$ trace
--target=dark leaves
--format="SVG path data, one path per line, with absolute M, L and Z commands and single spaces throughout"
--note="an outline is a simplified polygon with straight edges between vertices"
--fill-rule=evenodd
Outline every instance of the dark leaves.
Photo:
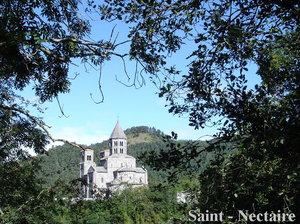
M 248 209 L 256 212 L 282 210 L 299 212 L 299 202 L 292 197 L 299 198 L 299 191 L 296 185 L 300 182 L 295 176 L 291 177 L 292 170 L 299 170 L 299 150 L 300 138 L 298 130 L 300 129 L 299 60 L 299 5 L 297 1 L 211 1 L 182 1 L 158 1 L 154 7 L 146 2 L 138 2 L 136 10 L 130 14 L 124 10 L 122 14 L 131 17 L 128 21 L 137 24 L 132 30 L 132 34 L 138 34 L 143 41 L 143 47 L 134 48 L 135 55 L 139 55 L 140 59 L 150 66 L 153 61 L 148 59 L 154 56 L 164 60 L 165 52 L 174 53 L 191 40 L 194 44 L 187 62 L 181 61 L 188 66 L 189 71 L 178 79 L 169 79 L 161 89 L 159 96 L 166 98 L 169 104 L 169 112 L 181 116 L 188 115 L 190 124 L 197 129 L 212 125 L 218 128 L 215 141 L 206 149 L 224 149 L 224 143 L 240 151 L 225 160 L 221 154 L 200 178 L 203 188 L 199 196 L 200 210 L 215 209 L 234 215 L 236 209 Z M 155 166 L 163 169 L 174 168 L 175 172 L 187 168 L 187 158 L 194 159 L 183 147 L 176 147 L 176 142 L 170 142 L 169 147 L 174 150 L 163 150 L 153 156 L 152 161 Z M 257 75 L 253 90 L 247 82 Z M 257 66 L 257 72 L 249 67 L 253 64 Z M 170 74 L 182 74 L 169 69 Z M 119 4 L 115 2 L 111 6 L 115 7 Z M 162 155 L 170 160 L 163 160 Z M 195 150 L 192 146 L 188 150 Z

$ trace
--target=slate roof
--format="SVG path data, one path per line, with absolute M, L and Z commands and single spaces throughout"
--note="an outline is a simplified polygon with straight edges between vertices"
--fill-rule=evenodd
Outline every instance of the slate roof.
M 118 179 L 115 179 L 108 184 L 112 185 L 118 185 L 122 182 Z
M 95 170 L 92 166 L 88 169 L 88 173 L 91 173 L 95 171 Z
M 119 123 L 119 121 L 118 121 L 110 137 L 110 139 L 127 139 L 127 138 L 121 127 Z
M 107 173 L 107 170 L 102 166 L 96 166 L 95 169 L 96 167 L 96 172 L 101 173 Z
M 133 168 L 127 166 L 123 166 L 125 167 L 122 167 L 115 171 L 116 173 L 116 171 L 119 172 L 135 172 L 137 171 Z

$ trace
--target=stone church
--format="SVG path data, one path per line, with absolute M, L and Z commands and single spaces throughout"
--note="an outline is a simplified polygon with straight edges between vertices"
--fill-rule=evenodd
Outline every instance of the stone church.
M 122 183 L 126 183 L 130 184 L 134 187 L 142 186 L 148 184 L 148 180 L 147 171 L 144 167 L 136 167 L 136 160 L 133 156 L 127 155 L 127 138 L 120 125 L 118 121 L 109 139 L 109 149 L 100 152 L 100 160 L 97 165 L 94 161 L 94 151 L 90 149 L 82 150 L 81 152 L 80 173 L 80 177 L 83 178 L 87 181 L 88 185 L 84 187 L 83 192 L 85 198 L 91 198 L 93 190 L 106 189 L 113 191 Z

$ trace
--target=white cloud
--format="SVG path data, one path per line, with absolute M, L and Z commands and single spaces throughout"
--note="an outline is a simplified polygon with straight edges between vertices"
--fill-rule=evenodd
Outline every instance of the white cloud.
M 89 128 L 83 127 L 65 127 L 53 134 L 54 139 L 62 139 L 77 143 L 78 144 L 90 145 L 91 144 L 99 143 L 109 138 L 109 135 L 105 134 L 97 129 L 90 129 L 90 125 L 88 123 L 87 126 Z M 47 148 L 51 148 L 52 146 L 61 145 L 64 143 L 58 141 L 54 143 L 50 143 Z
M 192 128 L 183 129 L 179 129 L 176 131 L 175 131 L 178 135 L 178 139 L 189 140 L 199 140 L 203 141 L 207 140 L 211 140 L 213 137 L 214 130 L 210 130 L 210 132 L 209 132 L 206 130 L 194 130 L 194 128 L 190 127 Z

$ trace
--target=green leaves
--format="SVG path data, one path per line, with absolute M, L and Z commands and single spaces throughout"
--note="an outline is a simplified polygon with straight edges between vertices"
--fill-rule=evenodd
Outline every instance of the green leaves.
M 235 1 L 179 1 L 158 1 L 153 5 L 146 2 L 137 4 L 135 11 L 131 14 L 126 11 L 119 12 L 129 18 L 126 22 L 134 22 L 136 26 L 131 30 L 131 35 L 143 39 L 142 46 L 132 45 L 134 54 L 147 65 L 153 66 L 154 57 L 166 62 L 165 52 L 176 53 L 184 44 L 194 42 L 187 61 L 181 61 L 190 69 L 184 75 L 172 68 L 165 68 L 161 62 L 161 69 L 165 69 L 172 78 L 169 83 L 167 78 L 158 96 L 166 98 L 169 104 L 169 112 L 181 116 L 188 115 L 190 125 L 196 128 L 203 128 L 211 124 L 219 130 L 213 143 L 206 150 L 221 150 L 225 146 L 220 143 L 228 143 L 239 152 L 226 159 L 230 165 L 224 165 L 224 157 L 220 154 L 199 178 L 202 188 L 198 198 L 200 210 L 214 209 L 234 214 L 232 209 L 247 209 L 257 211 L 289 210 L 296 214 L 300 209 L 299 201 L 298 176 L 291 175 L 299 168 L 300 153 L 298 149 L 300 144 L 299 127 L 300 96 L 299 59 L 300 46 L 299 39 L 299 5 L 295 2 L 271 1 Z M 192 145 L 189 149 L 178 147 L 172 141 L 169 145 L 172 150 L 162 150 L 157 154 L 148 155 L 151 161 L 157 168 L 168 169 L 174 168 L 174 174 L 189 167 L 187 163 L 188 159 L 192 160 L 199 155 Z M 252 90 L 247 81 L 254 82 Z M 110 7 L 121 6 L 115 2 Z M 173 79 L 174 74 L 181 76 L 177 79 Z M 257 67 L 257 71 L 251 68 L 253 64 Z M 163 156 L 170 161 L 162 160 Z M 256 79 L 251 78 L 258 75 Z

